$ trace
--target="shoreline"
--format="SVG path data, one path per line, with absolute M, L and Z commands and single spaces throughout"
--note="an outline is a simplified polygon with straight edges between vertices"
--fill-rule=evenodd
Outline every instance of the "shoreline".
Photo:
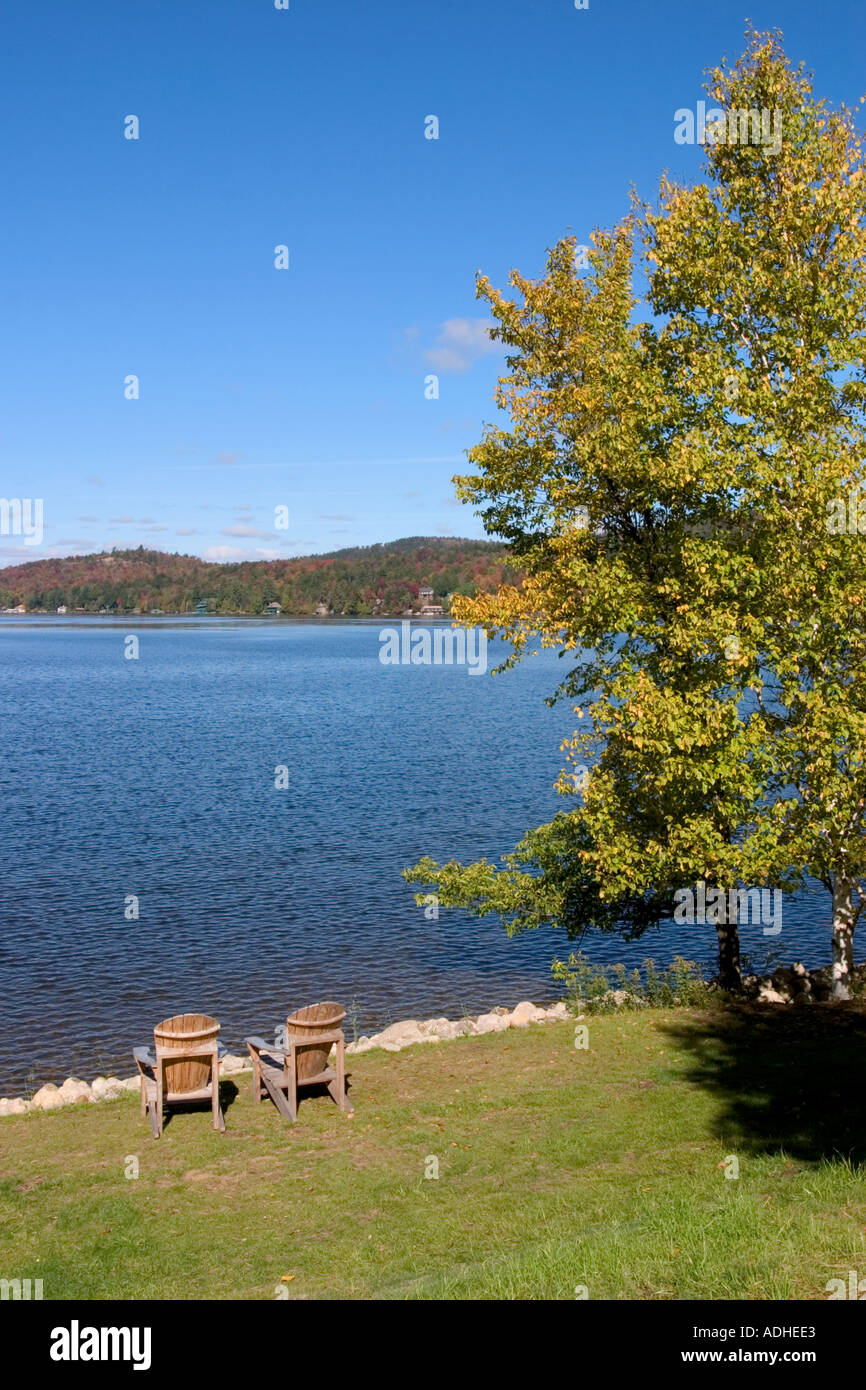
M 481 1014 L 456 1020 L 440 1017 L 422 1021 L 411 1019 L 397 1021 L 376 1034 L 360 1036 L 356 1041 L 346 1044 L 346 1056 L 356 1056 L 375 1049 L 392 1052 L 420 1043 L 435 1044 L 464 1036 L 472 1037 L 541 1022 L 564 1021 L 569 1015 L 565 1002 L 561 1000 L 550 1006 L 538 1006 L 529 1001 L 521 1001 L 512 1009 L 502 1006 Z M 19 1097 L 0 1097 L 0 1117 L 50 1111 L 81 1103 L 99 1103 L 138 1091 L 141 1083 L 140 1074 L 125 1078 L 97 1076 L 91 1084 L 75 1076 L 67 1077 L 60 1086 L 49 1082 L 39 1088 L 30 1099 Z M 252 1072 L 250 1057 L 228 1053 L 220 1061 L 220 1077 Z
M 408 1019 L 396 1021 L 375 1034 L 362 1035 L 344 1047 L 348 1058 L 376 1049 L 392 1053 L 420 1043 L 434 1044 L 462 1037 L 472 1037 L 536 1023 L 564 1021 L 570 1017 L 584 1018 L 586 1014 L 572 1015 L 564 998 L 541 1006 L 524 999 L 511 1009 L 504 1005 L 454 1021 L 442 1016 L 426 1020 Z M 837 981 L 830 966 L 808 969 L 799 961 L 789 966 L 779 966 L 771 975 L 743 975 L 743 1002 L 775 1006 L 807 1005 L 851 999 L 851 994 L 836 994 Z M 30 1113 L 34 1110 L 48 1111 L 79 1103 L 100 1103 L 140 1089 L 140 1074 L 124 1078 L 96 1076 L 91 1084 L 76 1076 L 69 1076 L 59 1085 L 49 1082 L 37 1089 L 29 1100 L 22 1097 L 0 1097 L 0 1117 Z M 249 1056 L 227 1053 L 220 1061 L 220 1076 L 229 1076 L 253 1070 Z M 611 988 L 607 993 L 616 1011 L 635 1006 L 628 1001 L 628 992 Z M 866 962 L 855 964 L 849 983 L 866 986 Z M 649 1007 L 644 1000 L 637 1007 Z
M 402 611 L 363 615 L 335 614 L 283 613 L 277 616 L 247 612 L 198 614 L 186 612 L 140 613 L 123 611 L 103 613 L 93 610 L 63 614 L 51 613 L 46 610 L 29 610 L 22 613 L 11 610 L 0 610 L 0 618 L 14 620 L 19 623 L 44 618 L 55 620 L 57 625 L 98 621 L 100 625 L 113 622 L 128 626 L 133 623 L 148 622 L 166 625 L 173 622 L 192 624 L 244 622 L 259 622 L 270 625 L 299 623 L 343 625 L 348 624 L 380 625 L 384 622 L 408 621 L 422 625 L 453 625 L 457 623 L 449 614 L 431 615 Z

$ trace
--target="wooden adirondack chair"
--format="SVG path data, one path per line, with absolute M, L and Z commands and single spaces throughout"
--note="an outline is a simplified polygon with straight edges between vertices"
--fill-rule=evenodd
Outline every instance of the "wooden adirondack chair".
M 266 1091 L 281 1115 L 294 1123 L 297 1117 L 299 1088 L 324 1084 L 340 1109 L 349 1115 L 354 1109 L 346 1094 L 345 1059 L 345 1038 L 339 1026 L 346 1012 L 334 1002 L 324 1002 L 298 1010 L 287 1018 L 285 1045 L 269 1044 L 262 1037 L 252 1036 L 245 1039 L 252 1058 L 254 1099 L 259 1103 Z M 336 1048 L 335 1067 L 329 1066 L 329 1054 L 334 1044 Z
M 145 1047 L 134 1048 L 134 1055 L 141 1077 L 141 1114 L 149 1116 L 153 1137 L 158 1138 L 162 1132 L 166 1107 L 188 1102 L 211 1100 L 214 1129 L 225 1132 L 225 1123 L 219 1101 L 219 1060 L 227 1049 L 217 1040 L 220 1026 L 217 1020 L 202 1014 L 181 1014 L 165 1020 L 154 1028 L 154 1055 Z

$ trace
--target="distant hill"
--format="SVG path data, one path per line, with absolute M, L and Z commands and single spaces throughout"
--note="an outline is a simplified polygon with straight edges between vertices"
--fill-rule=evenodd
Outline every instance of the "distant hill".
M 87 611 L 191 613 L 204 601 L 209 613 L 229 615 L 261 615 L 269 602 L 278 602 L 286 615 L 313 615 L 319 612 L 356 616 L 397 615 L 409 610 L 419 611 L 424 602 L 443 605 L 447 613 L 447 595 L 491 590 L 516 577 L 505 546 L 494 542 L 436 537 L 411 537 L 373 546 L 348 548 L 325 554 L 282 560 L 215 564 L 195 557 L 138 548 L 63 558 L 40 559 L 0 570 L 0 609 L 24 605 L 28 611 L 54 611 L 60 606 Z M 426 586 L 434 591 L 433 600 L 419 598 L 419 591 Z

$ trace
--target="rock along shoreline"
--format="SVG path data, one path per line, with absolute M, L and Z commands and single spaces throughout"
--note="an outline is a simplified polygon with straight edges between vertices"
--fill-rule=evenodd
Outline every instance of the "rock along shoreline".
M 571 1016 L 564 999 L 549 1006 L 541 1006 L 523 1000 L 510 1011 L 506 1006 L 455 1021 L 440 1017 L 424 1021 L 409 1019 L 393 1023 L 379 1033 L 362 1036 L 345 1047 L 347 1057 L 376 1049 L 392 1053 L 420 1043 L 434 1044 L 464 1036 L 476 1036 L 531 1024 L 564 1020 Z M 808 1004 L 830 1002 L 834 997 L 835 978 L 830 966 L 809 970 L 799 961 L 789 967 L 779 967 L 770 975 L 751 974 L 743 977 L 743 997 L 752 1002 L 773 1005 Z M 140 1087 L 140 1076 L 125 1078 L 97 1076 L 91 1084 L 77 1077 L 69 1077 L 59 1086 L 49 1083 L 40 1088 L 29 1101 L 19 1098 L 0 1098 L 0 1116 L 19 1115 L 35 1110 L 48 1111 L 79 1103 L 91 1103 L 115 1099 Z M 227 1054 L 221 1061 L 221 1075 L 231 1075 L 252 1070 L 249 1057 Z M 610 989 L 607 995 L 617 1008 L 629 1005 L 628 991 Z M 854 966 L 850 979 L 852 983 L 866 987 L 866 966 L 865 962 Z
M 569 1016 L 565 1001 L 560 1001 L 549 1007 L 538 1006 L 528 1001 L 522 1001 L 513 1010 L 503 1007 L 455 1021 L 442 1017 L 422 1021 L 410 1019 L 391 1024 L 379 1033 L 363 1036 L 345 1046 L 347 1057 L 376 1049 L 393 1053 L 419 1043 L 434 1044 L 464 1036 L 474 1036 L 551 1021 L 562 1021 Z M 69 1077 L 59 1086 L 49 1083 L 41 1087 L 29 1101 L 19 1098 L 0 1098 L 0 1117 L 25 1114 L 34 1111 L 49 1111 L 80 1103 L 96 1103 L 115 1099 L 140 1089 L 140 1075 L 124 1078 L 99 1076 L 89 1083 L 77 1077 Z M 222 1076 L 251 1071 L 251 1063 L 248 1057 L 226 1054 L 219 1063 Z

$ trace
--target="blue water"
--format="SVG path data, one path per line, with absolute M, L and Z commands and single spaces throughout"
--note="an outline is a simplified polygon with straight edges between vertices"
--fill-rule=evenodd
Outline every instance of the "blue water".
M 402 1017 L 454 1016 L 525 999 L 551 999 L 550 959 L 568 949 L 564 933 L 546 930 L 509 940 L 498 921 L 442 911 L 438 922 L 427 921 L 399 871 L 426 853 L 437 859 L 496 858 L 565 804 L 552 790 L 560 765 L 559 743 L 574 725 L 569 708 L 544 705 L 564 670 L 551 652 L 499 677 L 473 676 L 458 666 L 386 666 L 379 663 L 379 624 L 150 620 L 0 619 L 0 812 L 3 816 L 0 891 L 0 1096 L 65 1076 L 132 1071 L 131 1047 L 151 1040 L 155 1021 L 191 1009 L 219 1017 L 224 1041 L 234 1048 L 247 1032 L 272 1032 L 290 1009 L 324 998 L 338 999 L 351 1011 L 345 1027 L 363 1032 Z M 768 940 L 757 926 L 741 928 L 743 950 L 822 964 L 828 957 L 829 897 L 822 893 L 786 901 L 783 936 Z M 588 938 L 584 947 L 595 960 L 639 963 L 648 953 L 664 964 L 677 952 L 706 963 L 714 959 L 713 927 L 665 927 L 630 945 L 609 937 Z M 124 659 L 124 638 L 139 636 L 139 660 Z M 274 788 L 276 766 L 288 768 L 289 788 Z M 139 899 L 138 921 L 123 915 L 130 894 Z

